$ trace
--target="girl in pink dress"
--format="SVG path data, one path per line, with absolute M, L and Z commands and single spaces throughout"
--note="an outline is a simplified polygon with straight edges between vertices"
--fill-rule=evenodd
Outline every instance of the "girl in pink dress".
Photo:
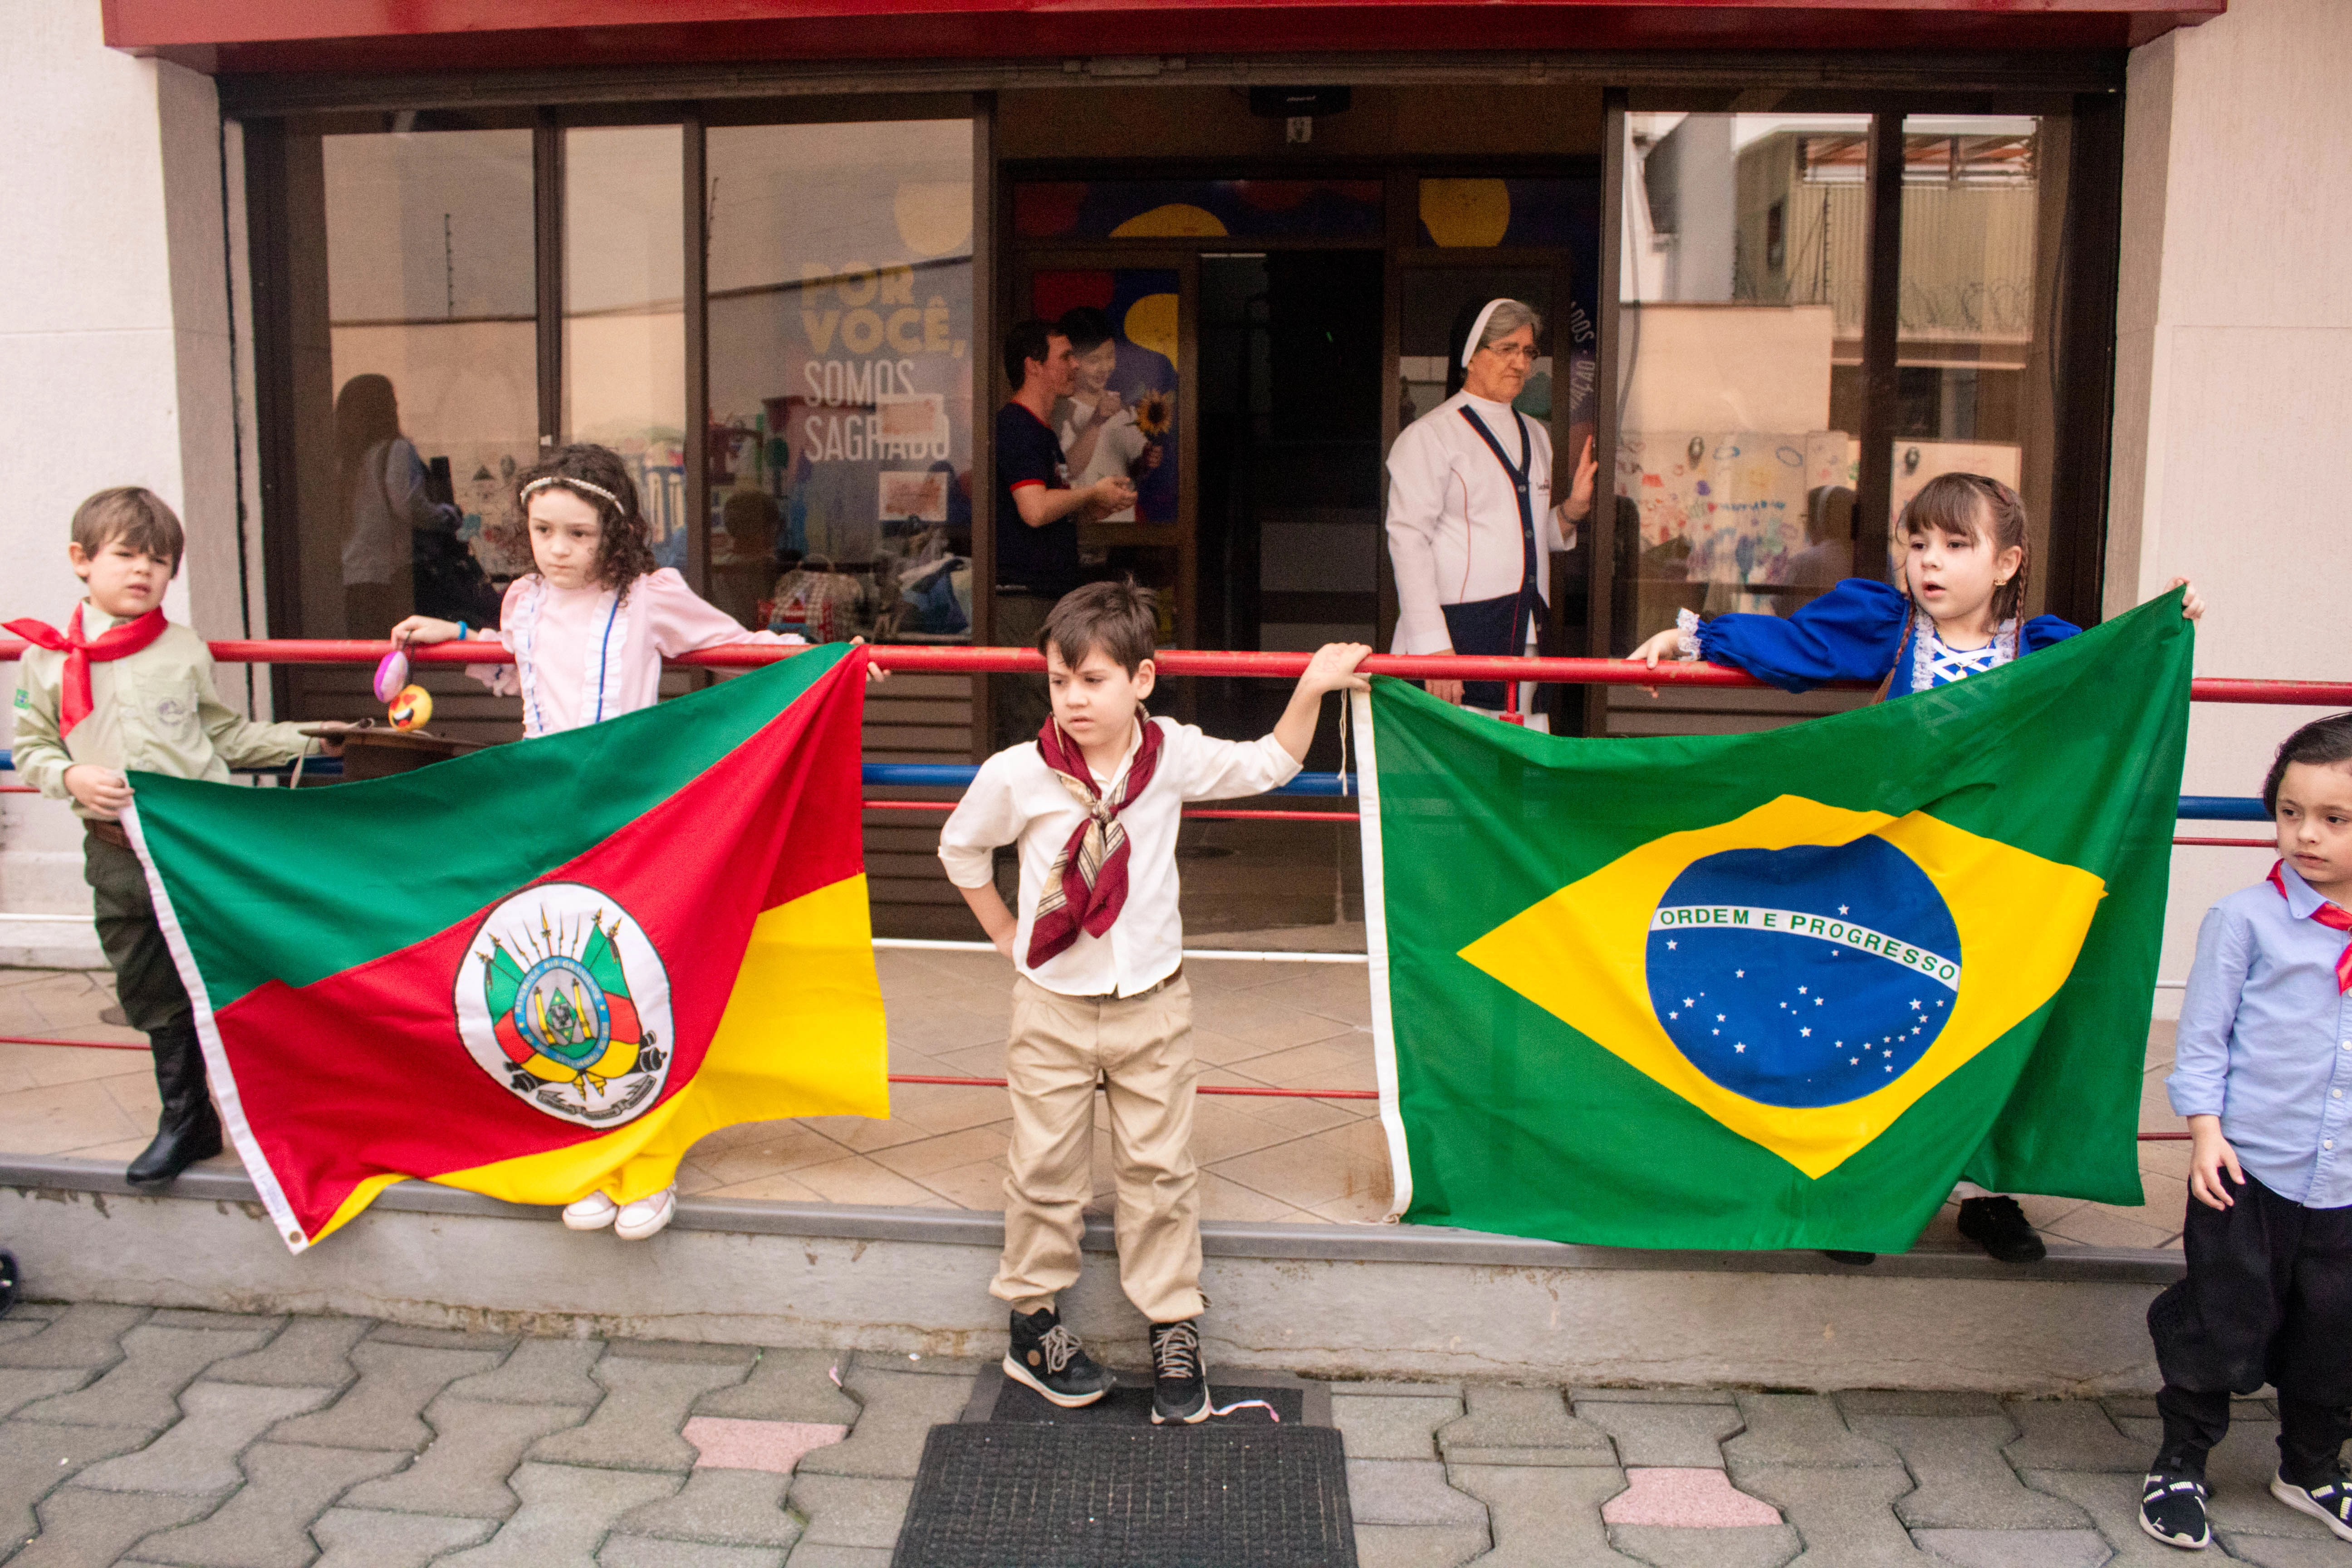
M 666 657 L 737 643 L 802 643 L 797 635 L 749 631 L 694 593 L 676 570 L 656 566 L 634 481 L 621 458 L 602 445 L 576 444 L 562 448 L 518 479 L 518 500 L 525 516 L 537 572 L 514 582 L 505 595 L 496 637 L 514 654 L 513 664 L 468 666 L 496 694 L 521 696 L 526 738 L 573 729 L 654 705 Z M 624 1205 L 599 1190 L 567 1206 L 563 1223 L 576 1231 L 612 1226 L 624 1239 L 644 1239 L 664 1229 L 677 1211 L 675 1186 Z M 466 625 L 412 615 L 391 629 L 395 647 L 432 644 L 467 637 Z

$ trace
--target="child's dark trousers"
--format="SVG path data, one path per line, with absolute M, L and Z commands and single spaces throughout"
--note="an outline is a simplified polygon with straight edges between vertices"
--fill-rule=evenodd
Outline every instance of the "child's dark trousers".
M 2187 1276 L 2161 1292 L 2147 1314 L 2164 1384 L 2157 1399 L 2165 1431 L 2156 1469 L 2202 1479 L 2206 1456 L 2229 1429 L 2231 1394 L 2252 1394 L 2267 1383 L 2279 1391 L 2281 1472 L 2295 1485 L 2314 1486 L 2336 1472 L 2340 1447 L 2352 1433 L 2352 1208 L 2315 1209 L 2290 1201 L 2249 1176 L 2230 1209 L 2217 1210 L 2190 1196 L 2184 1226 Z

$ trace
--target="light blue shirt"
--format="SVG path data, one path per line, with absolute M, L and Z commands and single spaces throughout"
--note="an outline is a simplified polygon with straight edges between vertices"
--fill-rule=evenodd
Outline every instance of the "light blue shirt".
M 2280 868 L 2286 898 L 2265 880 L 2216 902 L 2203 921 L 2179 1025 L 2175 1068 L 2165 1082 L 2171 1105 L 2179 1115 L 2216 1114 L 2246 1173 L 2284 1197 L 2314 1209 L 2352 1206 L 2352 1142 L 2347 1142 L 2347 1117 L 2352 1117 L 2352 997 L 2339 991 L 2335 967 L 2347 937 L 2309 918 L 2326 902 L 2290 867 Z

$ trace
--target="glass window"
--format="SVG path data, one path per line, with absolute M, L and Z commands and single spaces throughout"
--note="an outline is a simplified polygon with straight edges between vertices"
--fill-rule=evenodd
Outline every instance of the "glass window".
M 2031 117 L 1911 116 L 1906 120 L 1896 416 L 1889 523 L 1928 479 L 1950 471 L 1980 472 L 2019 490 L 2032 524 L 2031 558 L 2037 563 L 2049 557 L 2051 371 L 2047 303 L 2039 284 L 2041 231 L 2063 213 L 2062 182 L 2043 178 L 2044 124 Z M 2039 613 L 2046 602 L 2047 578 L 2029 568 L 2026 612 Z
M 289 237 L 294 310 L 298 553 L 301 636 L 379 637 L 412 611 L 495 625 L 499 595 L 519 566 L 483 531 L 502 519 L 514 467 L 530 462 L 538 439 L 531 136 L 527 130 L 331 135 L 289 144 L 289 203 L 298 213 L 322 201 L 322 226 L 295 223 Z
M 1853 572 L 1853 499 L 1862 401 L 1861 338 L 1866 301 L 1866 116 L 1637 113 L 1628 114 L 1616 482 L 1622 546 L 1617 642 L 1626 647 L 1673 622 L 1678 611 L 1786 613 Z
M 593 441 L 613 448 L 632 465 L 656 559 L 665 566 L 686 567 L 684 265 L 683 130 L 677 124 L 569 130 L 564 144 L 564 258 L 562 428 L 566 440 Z
M 970 641 L 971 622 L 972 143 L 969 121 L 712 128 L 707 141 L 712 598 L 748 623 L 807 626 L 808 605 L 824 606 L 824 632 L 907 641 Z

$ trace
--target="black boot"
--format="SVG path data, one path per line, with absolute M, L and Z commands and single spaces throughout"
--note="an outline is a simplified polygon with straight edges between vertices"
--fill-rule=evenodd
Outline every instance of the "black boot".
M 142 1185 L 173 1181 L 193 1163 L 218 1154 L 223 1148 L 221 1125 L 209 1096 L 204 1058 L 194 1027 L 189 1023 L 150 1033 L 162 1105 L 158 1131 L 152 1143 L 126 1168 L 126 1180 Z
M 2004 1194 L 1965 1198 L 1958 1206 L 1958 1227 L 1961 1234 L 1979 1246 L 1996 1260 L 2014 1264 L 2040 1263 L 2046 1256 L 2046 1247 L 2014 1198 Z

